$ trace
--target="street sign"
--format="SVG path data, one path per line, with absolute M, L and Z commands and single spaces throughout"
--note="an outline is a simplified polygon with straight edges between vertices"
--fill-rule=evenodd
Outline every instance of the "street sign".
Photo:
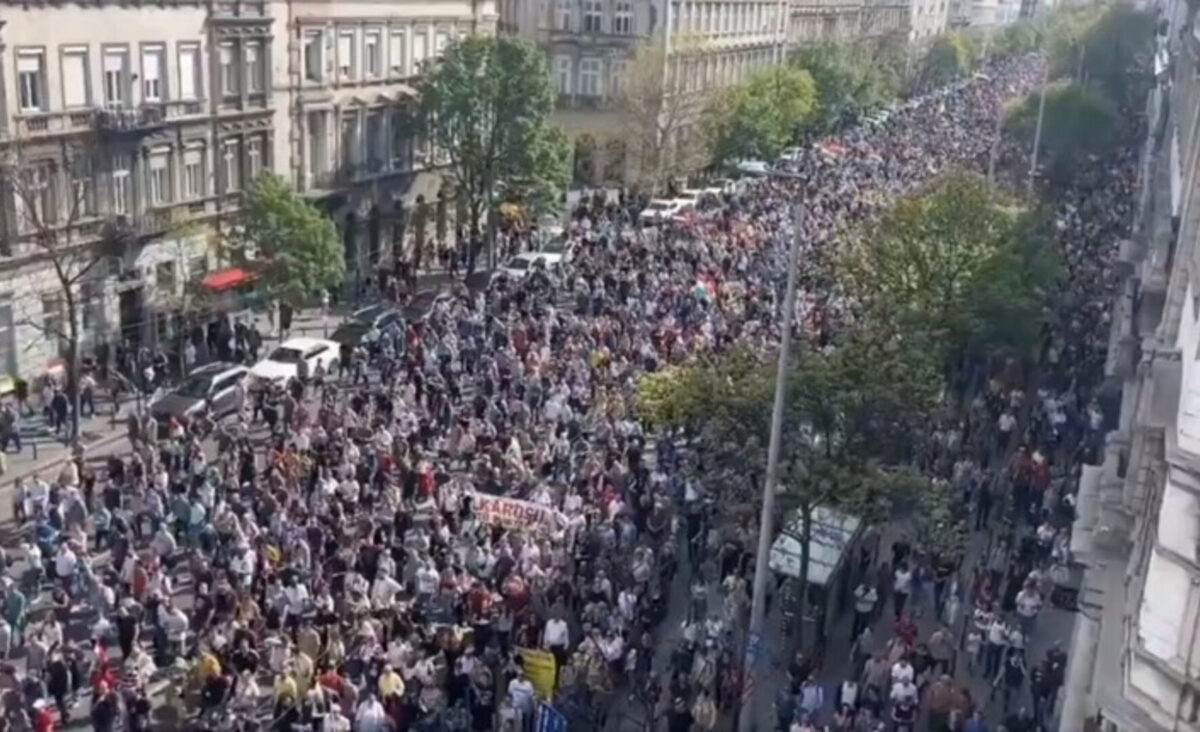
M 535 732 L 567 732 L 567 721 L 565 716 L 560 712 L 545 702 L 541 702 L 538 707 L 535 719 Z

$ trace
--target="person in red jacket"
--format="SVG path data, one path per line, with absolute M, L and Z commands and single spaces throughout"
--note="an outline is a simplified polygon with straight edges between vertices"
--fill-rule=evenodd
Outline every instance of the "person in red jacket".
M 33 721 L 33 726 L 34 732 L 54 732 L 57 728 L 57 720 L 52 708 L 45 700 L 38 699 L 33 705 L 34 714 Z

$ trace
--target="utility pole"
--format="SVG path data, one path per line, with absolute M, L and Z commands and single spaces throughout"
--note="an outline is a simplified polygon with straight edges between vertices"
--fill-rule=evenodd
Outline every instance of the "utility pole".
M 1040 91 L 1038 113 L 1036 122 L 1034 142 L 1031 156 L 1027 190 L 1028 195 L 1032 197 L 1034 189 L 1043 126 L 1049 70 L 1049 63 L 1047 62 L 1044 67 L 1043 77 Z
M 756 678 L 754 670 L 763 652 L 763 635 L 765 623 L 766 591 L 769 575 L 769 552 L 773 541 L 774 505 L 778 479 L 778 468 L 786 384 L 787 380 L 796 291 L 796 281 L 804 212 L 804 195 L 800 191 L 794 205 L 794 231 L 788 259 L 788 268 L 782 318 L 782 328 L 772 415 L 756 557 L 750 622 L 744 658 L 744 687 L 749 692 L 743 694 L 738 727 L 739 732 L 751 732 L 762 695 L 763 678 Z

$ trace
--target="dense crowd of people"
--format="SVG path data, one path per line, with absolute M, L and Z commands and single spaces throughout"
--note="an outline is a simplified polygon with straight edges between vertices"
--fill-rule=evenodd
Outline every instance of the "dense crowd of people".
M 314 373 L 287 386 L 288 409 L 264 430 L 249 409 L 205 437 L 181 423 L 135 429 L 133 450 L 96 470 L 77 460 L 53 480 L 34 478 L 18 486 L 18 513 L 30 523 L 16 572 L 3 579 L 0 654 L 21 659 L 0 667 L 7 729 L 50 730 L 84 713 L 95 730 L 149 729 L 152 716 L 178 728 L 348 731 L 529 729 L 544 695 L 561 710 L 584 709 L 596 729 L 625 708 L 626 693 L 672 731 L 711 730 L 742 696 L 736 641 L 748 607 L 754 528 L 741 526 L 714 543 L 702 539 L 694 506 L 703 499 L 672 436 L 646 434 L 630 408 L 636 376 L 736 342 L 774 346 L 797 188 L 805 189 L 804 259 L 816 262 L 843 222 L 861 219 L 942 170 L 987 165 L 1001 103 L 1037 83 L 1037 59 L 1022 59 L 901 108 L 883 125 L 853 129 L 810 149 L 791 166 L 794 179 L 766 179 L 684 223 L 642 228 L 632 207 L 610 204 L 582 208 L 569 228 L 565 266 L 438 297 L 426 316 L 373 333 L 339 373 Z M 967 718 L 988 709 L 965 700 L 952 678 L 959 643 L 944 627 L 920 643 L 912 613 L 929 587 L 938 618 L 968 601 L 967 668 L 994 678 L 1005 709 L 1024 685 L 1061 683 L 1061 653 L 1040 666 L 1020 652 L 1035 631 L 1046 567 L 1061 547 L 1063 520 L 1052 499 L 1087 428 L 1072 433 L 1060 422 L 1091 424 L 1087 385 L 1057 377 L 1039 384 L 1037 419 L 1026 419 L 1024 383 L 996 380 L 965 417 L 974 434 L 1006 433 L 979 452 L 956 446 L 935 470 L 964 495 L 987 526 L 990 496 L 1019 495 L 1034 529 L 1032 550 L 1017 528 L 975 574 L 900 541 L 880 582 L 864 581 L 856 595 L 858 672 L 834 690 L 821 687 L 810 659 L 797 658 L 774 710 L 784 730 L 870 730 L 887 718 L 909 731 L 919 709 L 946 722 L 937 729 L 983 730 Z M 1088 367 L 1103 329 L 1103 263 L 1092 250 L 1119 225 L 1126 175 L 1064 207 L 1062 240 L 1069 246 L 1073 294 L 1048 340 L 1058 375 Z M 797 315 L 807 336 L 819 342 L 849 314 L 844 294 L 815 267 L 804 266 Z M 699 572 L 687 597 L 670 597 L 682 556 L 694 567 L 703 556 L 718 566 L 721 604 L 714 606 Z M 662 624 L 674 600 L 688 603 L 688 623 L 666 651 Z M 886 645 L 871 641 L 874 617 L 890 596 L 897 630 Z M 526 651 L 543 651 L 555 660 L 548 679 Z M 1035 691 L 1034 718 L 1047 718 L 1053 698 Z M 167 677 L 167 702 L 156 705 L 151 685 Z

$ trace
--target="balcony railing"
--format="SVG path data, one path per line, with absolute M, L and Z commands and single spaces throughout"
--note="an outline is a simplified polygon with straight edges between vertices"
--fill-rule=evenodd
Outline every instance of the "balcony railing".
M 351 185 L 356 182 L 391 172 L 404 172 L 399 168 L 391 167 L 387 158 L 376 157 L 350 164 L 342 165 L 332 170 L 312 173 L 309 178 L 309 190 L 328 190 Z
M 165 108 L 160 105 L 145 105 L 129 109 L 109 109 L 97 110 L 94 118 L 97 131 L 102 133 L 113 134 L 137 134 L 160 128 L 165 124 L 166 119 Z

